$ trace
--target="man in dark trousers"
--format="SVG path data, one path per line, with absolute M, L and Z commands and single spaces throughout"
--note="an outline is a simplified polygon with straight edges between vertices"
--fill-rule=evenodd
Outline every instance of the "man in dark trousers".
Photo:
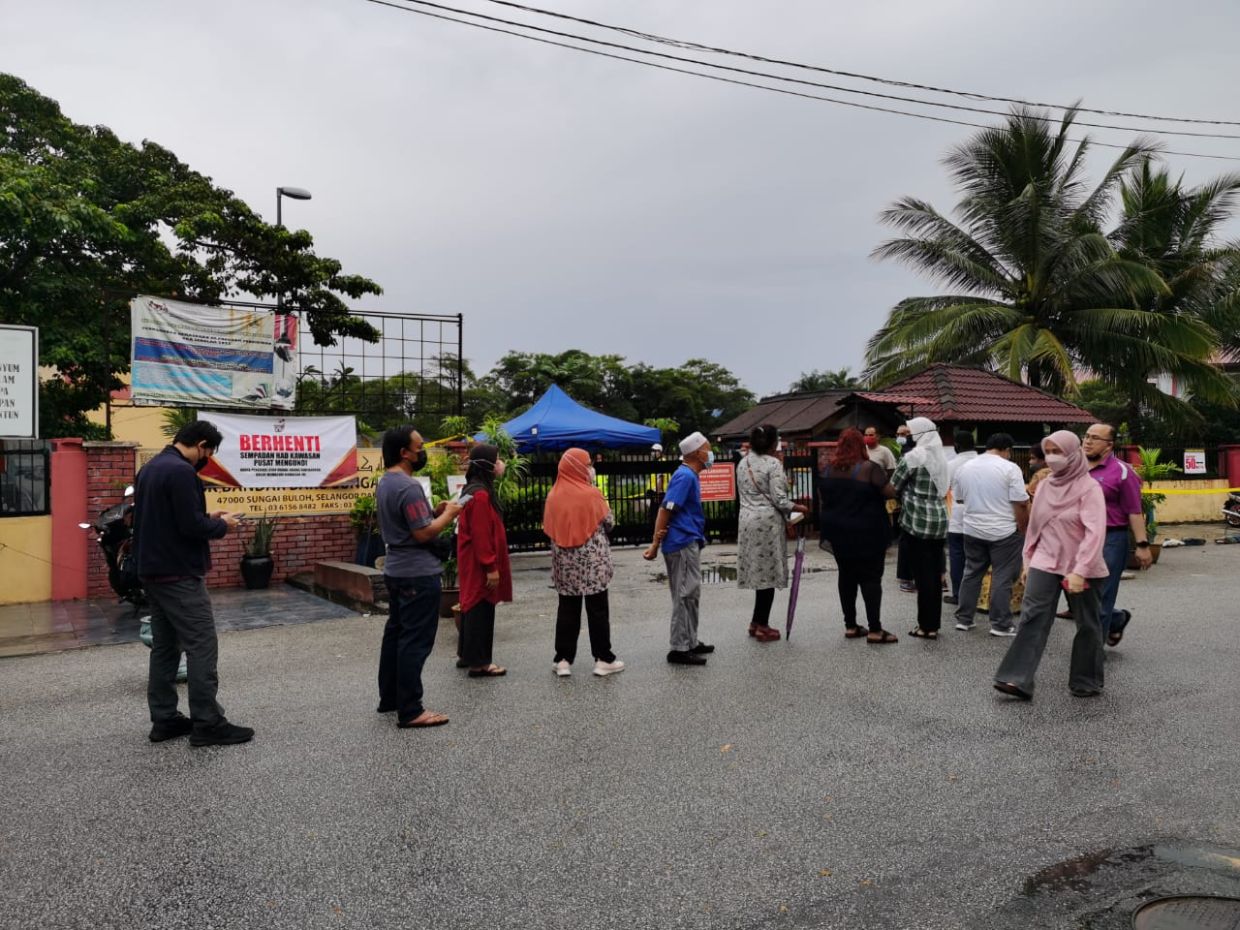
M 174 440 L 140 470 L 135 483 L 134 544 L 137 572 L 143 582 L 150 604 L 153 641 L 149 667 L 148 702 L 153 724 L 149 739 L 155 743 L 188 734 L 192 746 L 227 745 L 248 742 L 254 735 L 253 729 L 229 723 L 216 699 L 218 687 L 218 644 L 212 608 L 204 580 L 211 565 L 209 540 L 221 538 L 238 526 L 238 516 L 222 511 L 207 515 L 203 487 L 197 476 L 223 441 L 220 432 L 208 421 L 198 420 L 181 428 Z M 187 659 L 190 718 L 179 713 L 175 680 L 182 651 Z

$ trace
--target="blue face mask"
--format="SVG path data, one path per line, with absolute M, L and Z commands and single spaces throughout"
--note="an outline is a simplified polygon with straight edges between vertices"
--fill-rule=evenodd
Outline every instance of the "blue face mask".
M 708 450 L 708 454 L 707 459 L 705 463 L 704 468 L 708 469 L 712 467 L 715 461 L 715 456 L 713 450 Z

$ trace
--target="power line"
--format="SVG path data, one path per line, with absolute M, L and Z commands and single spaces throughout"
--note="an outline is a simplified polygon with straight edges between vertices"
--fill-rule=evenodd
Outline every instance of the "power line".
M 965 91 L 893 79 L 779 59 L 681 40 L 539 8 L 505 0 L 487 0 L 492 3 L 536 14 L 575 22 L 620 33 L 634 38 L 675 47 L 738 57 L 750 60 L 847 77 L 886 85 L 958 96 L 972 99 L 1064 110 L 1072 108 L 1066 105 L 1034 102 L 1019 98 L 989 95 L 978 92 Z M 1174 117 L 1076 106 L 1079 111 L 1100 115 L 1157 121 L 1212 125 L 1240 126 L 1240 121 L 1236 121 Z
M 904 116 L 929 121 L 980 129 L 996 129 L 995 125 L 972 122 L 823 96 L 666 65 L 539 37 L 401 5 L 391 0 L 365 0 L 365 2 L 387 7 L 402 12 L 428 17 L 583 53 L 719 82 L 864 110 Z M 1240 161 L 1240 157 L 1160 149 L 1161 154 L 1226 161 Z M 1107 148 L 1126 150 L 1132 146 L 1090 140 L 1090 144 Z M 637 49 L 629 49 L 640 54 L 653 54 Z M 424 2 L 424 0 L 408 0 L 408 2 Z M 454 11 L 476 16 L 466 11 Z M 1076 143 L 1084 140 L 1071 139 Z M 513 23 L 524 28 L 523 24 Z
M 567 33 L 448 6 L 428 0 L 404 0 L 409 3 L 546 34 L 673 61 L 766 79 L 874 98 L 962 112 L 1004 117 L 1010 115 L 1005 111 L 975 107 L 867 90 L 863 90 L 721 64 L 634 47 L 571 33 Z M 1082 121 L 1077 120 L 1075 124 L 1085 127 L 1132 132 L 1148 132 L 1152 134 L 1234 140 L 1240 139 L 1240 135 L 1180 130 L 1161 130 Z M 1060 122 L 1055 118 L 1031 113 L 1028 118 L 1045 123 Z

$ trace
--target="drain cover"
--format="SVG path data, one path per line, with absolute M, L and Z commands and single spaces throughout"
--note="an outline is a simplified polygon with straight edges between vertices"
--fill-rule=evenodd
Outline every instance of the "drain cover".
M 1240 898 L 1200 896 L 1174 896 L 1155 900 L 1144 905 L 1135 912 L 1133 923 L 1134 930 L 1240 930 Z

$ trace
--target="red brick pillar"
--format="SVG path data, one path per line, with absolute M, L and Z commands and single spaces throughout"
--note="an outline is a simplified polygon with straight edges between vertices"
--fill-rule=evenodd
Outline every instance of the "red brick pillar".
M 52 552 L 56 554 L 52 577 L 52 599 L 58 601 L 87 597 L 88 548 L 92 540 L 81 524 L 92 522 L 88 514 L 88 462 L 81 438 L 52 439 L 51 480 Z
M 1138 466 L 1141 464 L 1141 459 L 1138 445 L 1122 445 L 1115 447 L 1115 454 L 1123 461 L 1131 465 Z
M 87 460 L 86 521 L 93 522 L 102 511 L 123 501 L 125 489 L 134 482 L 138 442 L 84 442 L 82 446 Z M 108 597 L 113 595 L 108 582 L 106 562 L 97 544 L 88 545 L 87 568 L 87 594 L 91 597 Z
M 1229 444 L 1219 446 L 1220 468 L 1220 476 L 1227 479 L 1231 487 L 1240 486 L 1240 445 Z

